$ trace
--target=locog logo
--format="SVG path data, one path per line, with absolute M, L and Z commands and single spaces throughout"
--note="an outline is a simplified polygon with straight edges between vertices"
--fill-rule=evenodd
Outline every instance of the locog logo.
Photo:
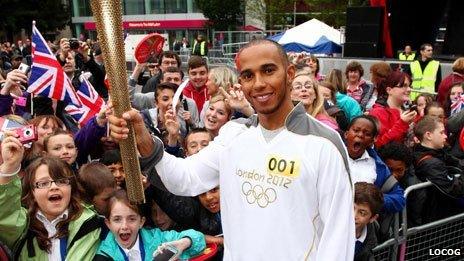
M 435 256 L 439 256 L 443 255 L 448 256 L 457 256 L 461 255 L 461 249 L 429 249 L 429 255 Z
M 259 207 L 264 208 L 266 208 L 269 204 L 274 202 L 277 198 L 277 194 L 274 188 L 264 188 L 260 185 L 254 185 L 254 186 L 249 182 L 247 181 L 242 184 L 242 192 L 245 196 L 248 203 L 252 204 L 256 203 Z

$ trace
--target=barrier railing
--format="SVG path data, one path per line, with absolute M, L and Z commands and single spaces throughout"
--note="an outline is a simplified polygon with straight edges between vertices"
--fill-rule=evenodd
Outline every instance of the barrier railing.
M 407 224 L 407 209 L 405 208 L 401 214 L 401 226 L 400 230 L 398 224 L 400 213 L 395 216 L 395 236 L 373 249 L 373 252 L 375 260 L 388 261 L 399 260 L 397 261 L 410 260 L 464 260 L 464 212 L 453 216 L 432 222 L 419 226 L 408 228 Z M 410 186 L 406 189 L 404 194 L 406 201 L 411 193 L 416 190 L 429 188 L 434 185 L 430 182 L 424 182 Z

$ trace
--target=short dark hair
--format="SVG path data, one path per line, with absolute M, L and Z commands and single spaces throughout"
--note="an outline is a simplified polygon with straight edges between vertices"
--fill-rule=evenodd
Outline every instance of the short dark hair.
M 155 89 L 155 101 L 156 99 L 156 98 L 159 94 L 159 92 L 166 89 L 170 89 L 171 90 L 175 93 L 178 87 L 179 86 L 173 83 L 167 82 L 163 82 L 159 84 L 158 84 Z
M 82 197 L 86 203 L 92 203 L 93 198 L 100 193 L 106 188 L 112 188 L 116 187 L 115 180 L 109 168 L 105 165 L 99 162 L 91 162 L 84 165 L 79 169 L 78 180 L 82 188 L 85 193 L 82 193 Z
M 256 45 L 265 44 L 269 44 L 275 46 L 285 66 L 289 63 L 288 60 L 287 54 L 283 48 L 280 44 L 272 40 L 266 39 L 254 39 L 246 44 L 240 49 L 235 58 L 236 67 L 240 72 L 240 68 L 239 57 L 242 51 L 248 48 Z
M 45 137 L 43 143 L 44 151 L 47 152 L 48 152 L 48 145 L 50 138 L 51 138 L 58 135 L 66 135 L 70 136 L 73 140 L 73 143 L 75 143 L 74 140 L 74 134 L 69 131 L 58 128 L 49 135 Z
M 357 120 L 361 119 L 365 119 L 371 122 L 374 128 L 373 129 L 373 137 L 376 137 L 379 133 L 379 126 L 377 118 L 371 115 L 362 115 L 355 117 L 349 124 L 347 128 L 348 131 L 354 124 Z
M 424 136 L 426 132 L 432 132 L 437 129 L 440 123 L 442 123 L 438 118 L 427 115 L 426 115 L 415 125 L 414 130 L 414 135 L 421 141 L 423 141 Z
M 184 76 L 184 75 L 183 71 L 178 67 L 171 66 L 167 68 L 165 72 L 163 73 L 162 78 L 164 77 L 164 73 L 174 73 L 179 73 L 181 77 L 182 80 Z
M 355 197 L 354 202 L 357 204 L 367 204 L 372 212 L 372 215 L 379 214 L 383 206 L 384 202 L 384 198 L 382 193 L 379 188 L 378 188 L 373 184 L 365 182 L 357 182 L 354 187 L 355 187 Z
M 160 56 L 159 60 L 159 64 L 161 64 L 164 57 L 171 58 L 172 58 L 176 59 L 177 63 L 177 65 L 180 69 L 182 63 L 180 58 L 179 55 L 174 52 L 170 51 L 163 51 Z
M 348 63 L 345 70 L 345 75 L 348 79 L 348 73 L 351 71 L 359 71 L 361 78 L 364 74 L 364 70 L 361 64 L 357 61 L 352 61 Z
M 193 57 L 192 55 L 188 61 L 188 70 L 195 69 L 203 66 L 208 70 L 207 62 L 206 61 L 203 57 L 195 55 Z
M 420 51 L 424 51 L 427 47 L 432 47 L 433 49 L 433 46 L 429 43 L 425 43 L 420 46 Z
M 412 162 L 412 153 L 411 151 L 405 144 L 393 141 L 392 141 L 383 146 L 378 149 L 378 152 L 381 158 L 385 161 L 389 159 L 404 162 L 406 166 L 409 166 Z
M 119 150 L 117 149 L 113 149 L 115 150 L 109 150 L 105 151 L 102 157 L 99 162 L 107 166 L 113 164 L 122 163 L 121 155 Z
M 436 108 L 440 108 L 444 109 L 443 108 L 440 103 L 439 103 L 436 101 L 432 101 L 431 103 L 427 104 L 425 108 L 424 109 L 424 115 L 428 115 L 428 113 L 430 109 L 431 108 L 435 107 Z
M 207 133 L 210 137 L 212 141 L 211 133 L 210 135 L 209 131 L 206 128 L 202 127 L 200 128 L 194 128 L 190 130 L 183 141 L 183 144 L 185 151 L 187 147 L 187 141 L 189 136 L 196 133 Z

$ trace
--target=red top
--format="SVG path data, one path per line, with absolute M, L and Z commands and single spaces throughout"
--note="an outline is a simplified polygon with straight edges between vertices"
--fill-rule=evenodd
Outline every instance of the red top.
M 378 148 L 392 141 L 403 143 L 405 139 L 409 128 L 409 124 L 400 119 L 400 110 L 392 108 L 376 103 L 371 110 L 369 114 L 375 117 L 379 120 L 380 124 L 380 130 L 375 146 Z
M 190 81 L 189 81 L 186 87 L 184 88 L 183 93 L 184 96 L 190 98 L 194 100 L 196 104 L 198 109 L 199 114 L 202 110 L 204 104 L 208 99 L 207 89 L 206 86 L 202 86 L 200 90 L 198 90 L 194 87 Z

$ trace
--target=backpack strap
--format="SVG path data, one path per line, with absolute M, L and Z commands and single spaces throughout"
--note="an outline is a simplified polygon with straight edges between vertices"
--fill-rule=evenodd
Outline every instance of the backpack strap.
M 381 188 L 381 192 L 384 193 L 388 193 L 398 182 L 394 176 L 392 175 L 391 174 L 383 184 Z
M 81 226 L 79 230 L 73 238 L 68 247 L 68 249 L 71 249 L 75 242 L 97 229 L 102 228 L 102 231 L 105 225 L 103 221 L 103 218 L 97 215 L 96 215 L 91 218 L 85 221 Z
M 14 250 L 14 260 L 19 260 L 19 259 L 22 249 L 24 246 L 25 245 L 27 246 L 28 256 L 30 258 L 32 258 L 36 256 L 33 244 L 33 239 L 35 236 L 34 232 L 33 232 L 29 229 L 28 229 L 24 238 L 21 239 L 15 247 Z

